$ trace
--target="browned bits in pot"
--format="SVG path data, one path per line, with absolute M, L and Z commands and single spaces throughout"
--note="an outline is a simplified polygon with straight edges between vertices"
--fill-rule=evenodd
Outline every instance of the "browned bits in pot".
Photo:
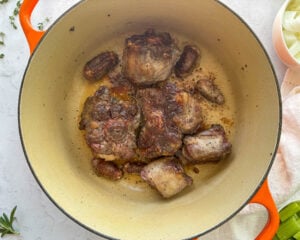
M 196 87 L 197 91 L 204 97 L 211 102 L 221 105 L 224 104 L 225 100 L 225 98 L 223 94 L 216 84 L 214 83 L 214 79 L 210 78 L 202 78 L 197 82 Z
M 112 51 L 107 51 L 100 54 L 88 61 L 84 67 L 83 74 L 86 79 L 91 80 L 99 80 L 109 72 L 119 63 L 119 59 L 117 54 Z
M 199 170 L 197 167 L 193 167 L 193 172 L 197 174 L 199 174 L 200 171 Z
M 195 47 L 190 45 L 186 45 L 180 57 L 175 66 L 175 69 L 174 69 L 176 77 L 184 77 L 190 73 L 194 68 L 196 65 L 197 61 L 199 57 L 199 50 Z
M 124 172 L 126 172 L 132 174 L 132 173 L 136 174 L 140 174 L 140 173 L 142 170 L 146 165 L 146 163 L 142 162 L 129 162 L 125 163 L 123 168 Z
M 102 176 L 114 181 L 121 179 L 123 175 L 123 173 L 114 162 L 106 161 L 102 159 L 97 158 L 93 158 L 95 159 L 92 159 L 92 165 L 96 174 L 99 176 Z

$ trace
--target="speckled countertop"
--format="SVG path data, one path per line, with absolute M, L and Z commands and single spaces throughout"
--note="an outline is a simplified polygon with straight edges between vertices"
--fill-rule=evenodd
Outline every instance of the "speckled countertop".
M 0 53 L 4 53 L 5 57 L 0 60 L 0 150 L 0 213 L 9 212 L 16 205 L 18 206 L 15 227 L 21 232 L 21 236 L 8 236 L 4 239 L 31 240 L 94 240 L 102 238 L 82 228 L 67 217 L 49 200 L 35 180 L 26 162 L 21 145 L 18 129 L 17 110 L 19 90 L 24 72 L 29 58 L 29 50 L 21 28 L 17 22 L 18 30 L 13 29 L 9 23 L 8 16 L 12 14 L 17 0 L 11 0 L 6 4 L 0 5 L 0 32 L 5 32 L 5 46 L 0 46 Z M 266 49 L 274 65 L 279 81 L 281 81 L 286 68 L 278 59 L 273 48 L 271 38 L 272 23 L 277 12 L 284 0 L 221 0 L 241 16 L 249 25 L 257 35 Z M 200 238 L 204 240 L 223 239 L 249 240 L 253 239 L 263 226 L 267 215 L 263 213 L 256 213 L 246 216 L 238 215 L 216 230 Z M 50 19 L 49 25 L 66 10 L 79 0 L 41 0 L 32 17 L 32 21 L 35 26 L 40 22 L 44 21 L 46 17 Z M 286 200 L 300 199 L 300 192 Z

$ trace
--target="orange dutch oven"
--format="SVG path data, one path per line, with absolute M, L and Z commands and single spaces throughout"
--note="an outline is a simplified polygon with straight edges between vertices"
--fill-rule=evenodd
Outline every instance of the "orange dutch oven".
M 35 31 L 30 22 L 30 16 L 38 0 L 24 0 L 20 12 L 20 20 L 30 47 L 31 55 L 23 80 L 19 100 L 19 119 L 20 133 L 26 158 L 34 176 L 46 194 L 61 211 L 85 228 L 103 237 L 111 239 L 147 240 L 158 239 L 182 239 L 197 238 L 214 229 L 230 219 L 249 203 L 258 203 L 264 205 L 269 213 L 269 220 L 261 234 L 256 238 L 260 240 L 272 239 L 276 231 L 279 222 L 277 210 L 268 188 L 267 177 L 276 153 L 281 129 L 281 102 L 277 80 L 269 57 L 256 36 L 241 18 L 220 2 L 215 0 L 166 1 L 154 0 L 82 0 L 64 14 L 45 32 Z M 91 169 L 90 162 L 91 154 L 78 127 L 78 121 L 84 100 L 95 89 L 82 78 L 82 67 L 93 56 L 104 50 L 122 49 L 125 38 L 134 33 L 142 33 L 149 27 L 168 32 L 183 39 L 187 39 L 201 47 L 203 66 L 219 71 L 216 80 L 224 91 L 229 110 L 226 114 L 231 117 L 233 123 L 230 131 L 229 138 L 233 146 L 233 151 L 229 158 L 217 164 L 200 165 L 200 172 L 191 188 L 182 194 L 168 200 L 162 199 L 149 187 L 135 185 L 123 180 L 116 182 L 111 182 L 96 176 Z

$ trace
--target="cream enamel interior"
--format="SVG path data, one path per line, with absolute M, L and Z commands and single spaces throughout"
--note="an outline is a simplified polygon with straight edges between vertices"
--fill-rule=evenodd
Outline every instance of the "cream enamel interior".
M 117 239 L 168 239 L 172 240 L 187 238 L 204 233 L 218 225 L 238 210 L 254 193 L 268 170 L 276 147 L 280 125 L 280 103 L 274 73 L 265 53 L 252 33 L 239 18 L 221 4 L 213 0 L 192 1 L 126 0 L 113 0 L 109 1 L 87 0 L 79 4 L 58 20 L 42 40 L 31 58 L 24 79 L 20 100 L 20 126 L 24 147 L 31 167 L 41 185 L 58 206 L 73 218 L 94 231 Z M 92 154 L 86 147 L 81 133 L 78 129 L 78 117 L 83 99 L 89 87 L 80 74 L 83 64 L 100 50 L 108 46 L 117 47 L 123 40 L 120 36 L 143 32 L 148 26 L 179 35 L 205 47 L 206 51 L 212 53 L 226 72 L 226 94 L 231 104 L 234 117 L 234 130 L 230 136 L 233 146 L 233 152 L 229 159 L 220 164 L 203 166 L 199 178 L 192 187 L 178 196 L 169 200 L 163 200 L 152 190 L 146 186 L 135 187 L 123 181 L 115 183 L 96 177 L 92 172 L 89 161 Z M 73 26 L 75 31 L 69 31 Z

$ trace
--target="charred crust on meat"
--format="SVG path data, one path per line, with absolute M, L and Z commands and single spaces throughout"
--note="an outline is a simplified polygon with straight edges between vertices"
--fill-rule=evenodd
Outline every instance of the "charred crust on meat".
M 101 176 L 109 179 L 115 181 L 119 180 L 122 178 L 123 174 L 122 170 L 113 162 L 108 162 L 102 159 L 97 158 L 93 158 L 92 161 L 92 166 L 93 168 L 95 173 L 99 176 Z
M 100 79 L 110 72 L 119 62 L 119 58 L 117 54 L 112 51 L 107 51 L 102 53 L 101 53 L 90 60 L 86 63 L 84 67 L 83 72 L 84 77 L 88 80 L 95 81 Z
M 103 158 L 107 160 L 126 159 L 134 159 L 136 156 L 136 136 L 135 132 L 139 125 L 140 112 L 135 99 L 130 96 L 124 96 L 123 91 L 122 94 L 116 93 L 104 86 L 101 86 L 95 93 L 95 94 L 87 99 L 84 105 L 79 126 L 80 130 L 85 130 L 85 136 L 87 145 L 90 147 L 95 157 Z
M 179 52 L 170 34 L 165 32 L 157 32 L 152 29 L 148 29 L 143 35 L 133 35 L 125 40 L 125 47 L 123 51 L 123 59 L 122 71 L 125 77 L 129 79 L 133 83 L 139 86 L 149 86 L 156 83 L 164 81 L 169 77 L 178 58 Z
M 161 158 L 151 162 L 143 168 L 141 172 L 141 176 L 149 185 L 155 189 L 165 198 L 169 198 L 174 196 L 193 183 L 193 179 L 190 176 L 186 174 L 183 167 L 177 159 L 173 157 L 169 157 L 165 158 Z
M 196 84 L 196 90 L 205 98 L 209 101 L 220 105 L 224 104 L 225 100 L 225 98 L 223 94 L 216 84 L 214 83 L 214 79 L 215 80 L 213 76 L 207 76 L 199 79 Z
M 180 148 L 182 143 L 181 141 L 182 135 L 176 126 L 172 118 L 173 115 L 178 109 L 172 107 L 168 108 L 167 106 L 171 106 L 176 103 L 173 98 L 167 95 L 171 88 L 160 89 L 158 88 L 148 88 L 146 89 L 138 90 L 137 97 L 145 123 L 141 129 L 137 142 L 140 154 L 144 157 L 150 159 L 156 158 L 162 156 L 171 156 Z
M 136 174 L 140 175 L 140 174 L 142 170 L 147 164 L 144 162 L 126 162 L 123 166 L 123 171 L 128 173 L 131 174 Z
M 183 139 L 183 143 L 182 154 L 178 155 L 181 156 L 181 161 L 185 164 L 194 164 L 208 162 L 212 162 L 219 161 L 227 156 L 231 153 L 232 147 L 231 143 L 228 140 L 224 128 L 219 124 L 214 124 L 208 129 L 200 132 L 191 136 L 187 136 Z
M 190 73 L 192 72 L 192 71 L 196 66 L 198 60 L 200 56 L 199 51 L 195 46 L 187 45 L 186 45 L 179 59 L 176 63 L 174 69 L 175 74 L 176 76 L 181 78 L 186 76 Z
M 128 131 L 128 127 L 125 121 L 107 121 L 104 127 L 104 137 L 108 142 L 112 142 L 116 143 L 121 144 L 126 141 L 126 136 Z

